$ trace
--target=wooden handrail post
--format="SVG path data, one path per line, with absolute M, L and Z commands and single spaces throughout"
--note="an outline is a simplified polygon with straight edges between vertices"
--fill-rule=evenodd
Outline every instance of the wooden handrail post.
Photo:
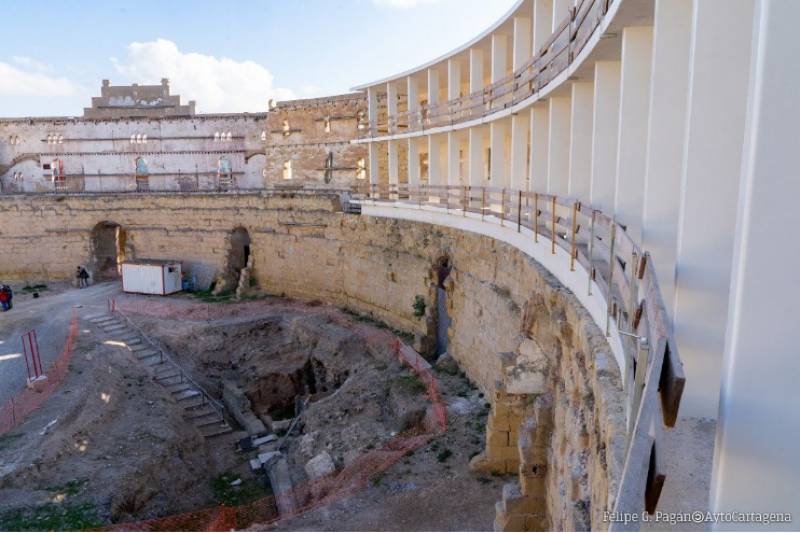
M 595 272 L 593 261 L 593 253 L 595 237 L 595 223 L 597 210 L 593 210 L 592 213 L 590 229 L 590 238 L 588 251 L 589 271 L 588 288 L 587 293 L 590 297 L 592 294 L 592 282 L 594 278 Z
M 468 198 L 467 200 L 468 190 L 468 186 L 464 186 L 463 188 L 462 205 L 462 213 L 464 217 L 466 217 L 466 213 L 468 205 L 467 206 Z
M 538 222 L 539 218 L 539 210 L 538 206 L 539 202 L 539 194 L 534 192 L 534 242 L 537 243 L 539 242 L 539 226 Z
M 607 313 L 606 336 L 610 336 L 610 324 L 612 312 L 613 300 L 613 278 L 615 258 L 616 221 L 612 218 L 611 229 L 609 264 L 608 290 L 607 299 Z
M 486 192 L 486 191 L 485 187 L 481 187 L 482 192 L 481 209 L 481 221 L 484 221 L 485 210 Z
M 519 234 L 521 231 L 521 216 L 522 210 L 521 212 L 522 204 L 522 190 L 518 190 L 517 221 L 517 230 Z
M 571 243 L 570 266 L 570 270 L 575 272 L 575 261 L 577 257 L 577 244 L 576 240 L 577 228 L 577 217 L 579 202 L 575 201 L 573 204 L 572 215 L 572 228 Z
M 505 217 L 505 209 L 506 189 L 502 187 L 501 192 L 501 210 L 500 214 L 501 220 L 501 226 L 502 228 L 503 224 Z
M 557 198 L 554 194 L 551 201 L 551 254 L 555 255 L 556 251 L 556 240 L 557 236 L 556 231 L 556 204 Z

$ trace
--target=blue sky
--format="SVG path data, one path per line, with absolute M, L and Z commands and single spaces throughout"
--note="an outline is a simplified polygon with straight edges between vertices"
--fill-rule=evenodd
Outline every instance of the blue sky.
M 102 78 L 111 79 L 113 84 L 156 83 L 163 77 L 170 78 L 173 91 L 198 102 L 199 112 L 240 111 L 264 111 L 268 98 L 312 97 L 344 92 L 357 85 L 418 65 L 466 42 L 494 22 L 514 4 L 512 0 L 133 0 L 31 0 L 4 2 L 0 12 L 5 22 L 0 56 L 0 116 L 80 115 L 92 95 L 97 95 Z

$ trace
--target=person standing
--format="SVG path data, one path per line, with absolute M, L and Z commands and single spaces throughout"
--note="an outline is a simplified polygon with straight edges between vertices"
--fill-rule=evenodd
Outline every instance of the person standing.
M 10 303 L 11 297 L 10 292 L 4 284 L 0 289 L 0 306 L 2 306 L 2 311 L 5 312 L 10 310 Z
M 80 281 L 80 287 L 83 288 L 88 287 L 88 280 L 90 276 L 89 275 L 88 271 L 82 266 L 80 267 L 79 268 L 79 273 L 78 273 Z

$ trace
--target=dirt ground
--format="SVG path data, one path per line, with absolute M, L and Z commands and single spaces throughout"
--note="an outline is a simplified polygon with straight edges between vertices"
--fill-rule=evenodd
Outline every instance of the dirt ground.
M 302 486 L 309 481 L 303 467 L 307 461 L 321 452 L 328 452 L 339 469 L 353 464 L 363 454 L 386 445 L 394 436 L 419 422 L 427 403 L 423 386 L 389 353 L 366 349 L 366 343 L 340 322 L 349 318 L 341 312 L 332 320 L 330 306 L 300 306 L 295 302 L 273 298 L 268 302 L 222 305 L 210 320 L 191 320 L 198 315 L 182 309 L 186 300 L 175 299 L 172 310 L 153 305 L 136 306 L 143 313 L 129 315 L 146 333 L 162 340 L 186 369 L 209 390 L 217 390 L 223 380 L 233 381 L 247 392 L 256 413 L 267 423 L 290 416 L 291 406 L 282 399 L 314 392 L 297 430 L 285 442 L 294 486 Z M 365 488 L 352 496 L 267 527 L 282 530 L 492 530 L 495 503 L 499 498 L 504 478 L 478 475 L 468 470 L 469 459 L 482 450 L 488 403 L 461 373 L 434 369 L 439 388 L 447 408 L 448 427 L 446 432 L 371 479 Z M 265 407 L 280 404 L 288 410 L 279 413 Z

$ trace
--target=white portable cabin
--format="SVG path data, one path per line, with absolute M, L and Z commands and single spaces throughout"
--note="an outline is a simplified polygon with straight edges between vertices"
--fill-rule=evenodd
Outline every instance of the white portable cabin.
M 181 267 L 180 262 L 159 260 L 136 260 L 122 263 L 122 277 L 123 291 L 129 293 L 161 295 L 171 294 L 182 290 L 181 279 Z

